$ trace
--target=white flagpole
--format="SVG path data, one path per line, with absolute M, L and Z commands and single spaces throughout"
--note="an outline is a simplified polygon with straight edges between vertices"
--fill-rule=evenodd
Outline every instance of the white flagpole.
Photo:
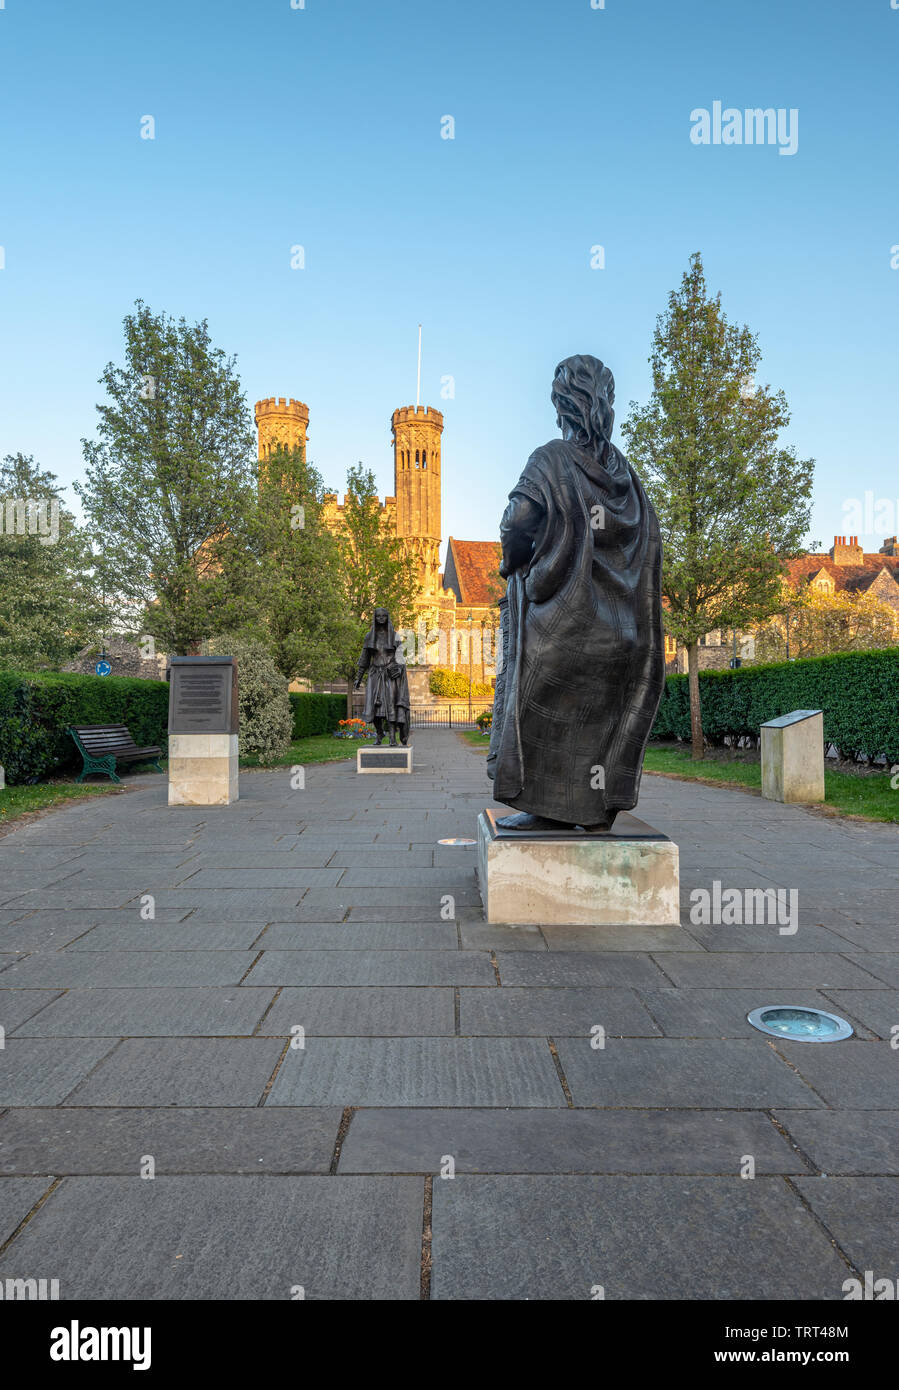
M 420 387 L 421 365 L 421 339 L 422 325 L 418 324 L 418 360 L 417 383 L 416 408 L 420 405 Z

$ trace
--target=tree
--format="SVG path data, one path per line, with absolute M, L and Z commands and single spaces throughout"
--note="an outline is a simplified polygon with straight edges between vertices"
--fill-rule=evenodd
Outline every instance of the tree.
M 239 633 L 227 634 L 222 633 L 209 643 L 212 652 L 233 655 L 237 658 L 240 750 L 244 754 L 256 754 L 262 764 L 275 762 L 289 746 L 293 724 L 293 714 L 286 681 L 263 644 Z
M 254 493 L 254 443 L 246 401 L 235 369 L 235 362 L 212 344 L 206 321 L 192 325 L 151 311 L 141 300 L 124 320 L 125 362 L 120 368 L 109 362 L 101 378 L 109 402 L 97 407 L 100 418 L 97 441 L 83 441 L 87 480 L 76 488 L 95 533 L 97 568 L 120 619 L 133 628 L 137 622 L 169 652 L 185 654 L 228 621 L 221 552 L 243 534 Z
M 840 652 L 874 649 L 899 643 L 899 612 L 870 592 L 855 595 L 841 591 L 830 593 L 807 585 L 797 591 L 789 591 L 780 609 L 755 633 L 755 658 L 759 661 L 781 661 L 789 659 L 822 656 Z
M 692 755 L 701 759 L 704 750 L 698 676 L 699 639 L 715 627 L 748 628 L 778 610 L 785 561 L 798 553 L 809 522 L 814 460 L 798 460 L 793 449 L 777 442 L 790 417 L 784 392 L 753 383 L 762 355 L 750 328 L 729 323 L 722 310 L 720 295 L 708 296 L 700 254 L 695 253 L 677 291 L 670 293 L 667 314 L 658 317 L 650 358 L 654 391 L 643 408 L 633 402 L 623 432 L 630 458 L 639 473 L 659 519 L 664 550 L 663 587 L 667 631 L 688 648 Z
M 374 475 L 360 463 L 347 472 L 347 490 L 338 540 L 344 592 L 345 619 L 341 629 L 335 636 L 335 651 L 342 673 L 347 681 L 347 717 L 352 715 L 352 685 L 363 640 L 376 606 L 386 607 L 396 628 L 412 623 L 418 586 L 417 566 L 414 558 L 397 536 L 380 506 Z
M 7 456 L 0 467 L 0 666 L 30 670 L 57 669 L 101 629 L 103 612 L 92 583 L 90 548 L 71 513 L 62 505 L 61 492 L 54 474 L 42 470 L 31 457 L 19 453 Z
M 344 672 L 338 655 L 346 619 L 339 544 L 323 521 L 323 484 L 318 471 L 307 460 L 303 449 L 276 449 L 260 464 L 257 494 L 240 533 L 219 540 L 216 552 L 221 563 L 224 583 L 222 608 L 225 625 L 250 632 L 268 648 L 278 668 L 288 681 L 298 678 L 317 680 L 342 678 Z

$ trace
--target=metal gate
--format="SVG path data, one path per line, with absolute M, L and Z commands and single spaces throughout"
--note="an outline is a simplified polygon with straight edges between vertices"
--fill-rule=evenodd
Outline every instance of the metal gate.
M 482 713 L 492 711 L 492 703 L 473 702 L 470 709 L 467 702 L 463 704 L 439 705 L 434 706 L 413 704 L 410 709 L 411 728 L 420 728 L 439 727 L 457 729 L 475 729 L 477 717 Z

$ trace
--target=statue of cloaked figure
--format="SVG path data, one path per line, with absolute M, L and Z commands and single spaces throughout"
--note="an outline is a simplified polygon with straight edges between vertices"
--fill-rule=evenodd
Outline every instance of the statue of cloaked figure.
M 374 724 L 377 734 L 376 745 L 382 745 L 385 723 L 389 731 L 389 746 L 397 746 L 397 736 L 404 747 L 408 741 L 410 718 L 410 701 L 406 666 L 402 651 L 402 641 L 396 634 L 386 608 L 378 607 L 374 612 L 372 625 L 366 637 L 357 668 L 355 690 L 360 688 L 364 674 L 368 671 L 363 718 Z
M 534 451 L 512 493 L 501 523 L 502 574 L 509 582 L 500 607 L 504 660 L 497 681 L 488 767 L 496 799 L 522 812 L 496 821 L 499 826 L 515 830 L 573 828 L 599 832 L 610 829 L 618 812 L 636 805 L 645 748 L 664 686 L 664 651 L 661 604 L 661 544 L 657 517 L 626 457 L 612 443 L 614 384 L 612 372 L 593 356 L 579 355 L 564 360 L 556 369 L 551 395 L 563 436 Z

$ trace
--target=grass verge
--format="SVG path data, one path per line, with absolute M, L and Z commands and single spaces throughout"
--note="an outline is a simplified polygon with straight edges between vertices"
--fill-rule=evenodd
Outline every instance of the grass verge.
M 811 807 L 827 814 L 851 815 L 888 823 L 899 823 L 899 790 L 892 789 L 890 772 L 853 772 L 829 770 L 825 767 L 825 801 Z M 666 748 L 654 748 L 650 746 L 645 754 L 644 771 L 684 780 L 694 780 L 710 785 L 732 785 L 759 792 L 761 788 L 761 764 L 756 760 L 708 758 L 694 762 L 689 752 Z
M 100 785 L 62 783 L 48 783 L 33 785 L 9 786 L 0 791 L 0 835 L 4 826 L 20 817 L 54 808 L 59 805 L 104 793 L 120 791 L 114 784 Z

